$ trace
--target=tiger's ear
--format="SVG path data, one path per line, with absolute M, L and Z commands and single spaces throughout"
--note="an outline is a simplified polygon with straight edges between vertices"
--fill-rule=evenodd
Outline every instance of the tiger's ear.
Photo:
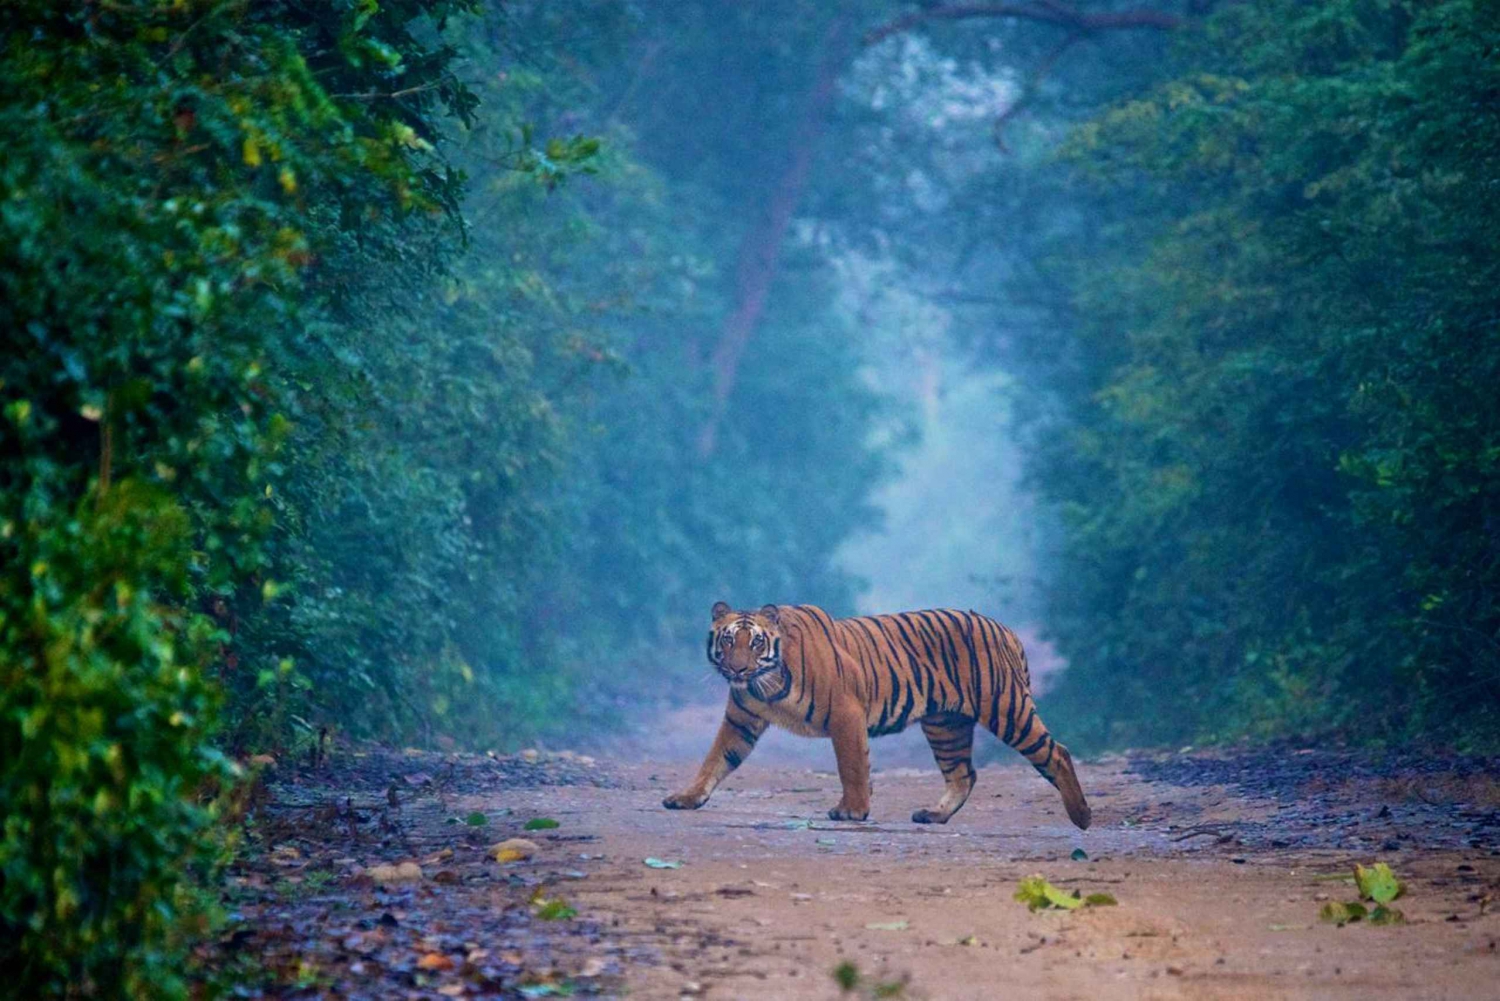
M 766 604 L 760 610 L 760 615 L 767 619 L 774 624 L 779 624 L 779 611 L 778 606 L 771 604 Z
M 713 606 L 711 612 L 712 618 L 716 620 L 730 613 L 732 608 L 724 601 L 718 601 Z

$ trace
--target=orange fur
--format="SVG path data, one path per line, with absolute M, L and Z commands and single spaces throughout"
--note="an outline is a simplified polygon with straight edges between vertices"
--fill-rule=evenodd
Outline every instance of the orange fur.
M 725 715 L 713 747 L 690 786 L 663 801 L 669 809 L 695 809 L 705 804 L 716 786 L 745 759 L 771 723 L 802 735 L 832 738 L 844 794 L 829 814 L 834 819 L 866 820 L 870 805 L 868 737 L 898 732 L 912 723 L 920 723 L 946 780 L 944 795 L 934 808 L 916 811 L 914 822 L 944 823 L 964 804 L 974 784 L 971 750 L 974 726 L 982 725 L 1022 754 L 1060 793 L 1071 821 L 1081 828 L 1089 827 L 1091 814 L 1067 749 L 1052 738 L 1035 710 L 1024 651 L 1017 637 L 1003 625 L 978 613 L 942 609 L 835 620 L 817 606 L 765 606 L 757 612 L 738 612 L 721 602 L 715 605 L 708 647 L 710 660 L 732 685 Z

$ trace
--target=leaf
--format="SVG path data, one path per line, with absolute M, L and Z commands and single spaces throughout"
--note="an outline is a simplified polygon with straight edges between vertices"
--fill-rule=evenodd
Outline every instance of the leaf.
M 1388 907 L 1383 904 L 1378 904 L 1369 915 L 1369 924 L 1379 926 L 1396 925 L 1405 923 L 1404 915 L 1400 910 Z
M 1334 901 L 1326 903 L 1320 911 L 1320 919 L 1325 922 L 1333 923 L 1341 927 L 1346 924 L 1365 918 L 1368 912 L 1364 905 L 1358 902 L 1342 903 Z
M 649 867 L 655 869 L 680 869 L 684 863 L 678 860 L 665 860 L 653 857 L 648 857 L 644 859 L 644 864 Z
M 837 844 L 837 840 L 832 837 L 823 837 L 816 839 L 816 844 L 825 846 L 829 846 Z
M 539 850 L 539 846 L 535 843 L 526 839 L 518 838 L 511 838 L 497 843 L 489 848 L 486 853 L 491 858 L 500 863 L 523 860 L 531 857 Z
M 1053 886 L 1039 874 L 1022 879 L 1014 895 L 1014 899 L 1027 905 L 1029 910 L 1036 911 L 1052 907 L 1071 910 L 1083 906 L 1084 901 Z
M 488 824 L 488 818 L 483 812 L 475 811 L 470 814 L 466 817 L 464 822 L 469 826 L 474 827 L 480 827 Z
M 849 961 L 844 961 L 834 968 L 831 975 L 843 992 L 853 991 L 858 985 L 860 976 L 857 966 Z
M 1074 861 L 1086 861 L 1089 857 L 1085 850 L 1081 848 L 1075 848 L 1069 858 Z
M 811 822 L 806 819 L 796 819 L 787 821 L 783 826 L 787 829 L 792 830 L 806 830 L 811 828 Z
M 420 958 L 416 964 L 419 969 L 428 970 L 451 970 L 455 964 L 451 958 L 441 953 L 427 953 Z
M 552 818 L 544 817 L 538 817 L 527 821 L 524 825 L 524 829 L 529 831 L 538 830 L 554 829 L 560 827 L 560 822 Z
M 891 931 L 906 931 L 909 927 L 909 923 L 905 920 L 899 920 L 888 922 L 875 922 L 866 924 L 865 928 L 870 930 Z
M 1086 895 L 1083 899 L 1084 906 L 1117 906 L 1117 900 L 1111 894 L 1102 892 L 1097 892 Z
M 535 914 L 539 919 L 549 921 L 570 919 L 576 916 L 577 911 L 560 898 L 551 899 L 537 899 Z
M 387 883 L 419 881 L 424 877 L 420 866 L 413 862 L 408 861 L 395 865 L 374 865 L 364 871 L 364 875 L 375 883 Z
M 1391 902 L 1403 895 L 1405 886 L 1385 863 L 1376 863 L 1369 868 L 1356 864 L 1354 870 L 1355 883 L 1362 899 L 1382 904 Z

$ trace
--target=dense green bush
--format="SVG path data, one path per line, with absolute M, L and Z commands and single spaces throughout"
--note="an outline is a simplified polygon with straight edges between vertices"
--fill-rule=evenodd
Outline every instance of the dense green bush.
M 312 280 L 362 257 L 396 263 L 408 220 L 430 229 L 458 183 L 431 151 L 432 120 L 468 106 L 442 55 L 415 42 L 411 22 L 464 6 L 442 2 L 332 5 L 133 2 L 81 6 L 37 1 L 0 7 L 0 127 L 7 139 L 0 170 L 0 768 L 1 853 L 0 959 L 17 996 L 173 997 L 181 987 L 170 937 L 186 863 L 212 843 L 196 795 L 225 771 L 211 743 L 217 699 L 213 673 L 234 674 L 234 629 L 243 609 L 258 609 L 277 592 L 276 494 L 298 360 L 325 350 L 324 332 L 338 313 Z M 400 85 L 418 88 L 411 102 L 393 104 L 376 98 Z
M 0 850 L 0 965 L 15 996 L 172 997 L 182 989 L 181 968 L 165 945 L 192 896 L 182 882 L 194 858 L 209 859 L 218 834 L 208 829 L 212 814 L 194 799 L 218 780 L 231 780 L 227 764 L 208 744 L 216 701 L 202 668 L 215 636 L 205 620 L 167 610 L 184 596 L 191 521 L 159 488 L 126 479 L 46 527 L 3 524 L 7 537 L 27 536 L 0 578 L 0 802 L 4 804 Z

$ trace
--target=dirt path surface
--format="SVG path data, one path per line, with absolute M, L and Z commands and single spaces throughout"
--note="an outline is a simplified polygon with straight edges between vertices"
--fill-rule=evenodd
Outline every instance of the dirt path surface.
M 1095 813 L 1089 832 L 1071 827 L 1053 790 L 1027 767 L 984 767 L 968 805 L 945 827 L 913 825 L 910 812 L 935 800 L 942 787 L 935 768 L 877 771 L 872 821 L 857 825 L 821 819 L 838 797 L 838 778 L 827 772 L 752 759 L 697 813 L 667 812 L 658 801 L 692 774 L 689 762 L 611 766 L 572 756 L 513 758 L 385 754 L 347 755 L 317 772 L 270 788 L 257 863 L 239 873 L 238 927 L 219 948 L 248 950 L 279 973 L 244 991 L 249 997 L 544 997 L 564 992 L 642 998 L 1302 998 L 1481 998 L 1500 993 L 1500 793 L 1491 762 L 1459 759 L 1384 760 L 1286 748 L 1232 756 L 1179 755 L 1085 762 L 1080 772 Z M 1405 880 L 1404 925 L 1335 927 L 1318 919 L 1324 902 L 1356 900 L 1350 866 L 1385 860 Z M 1119 905 L 1033 913 L 1012 898 L 1019 880 L 1037 872 L 1066 891 L 1110 892 Z M 533 857 L 498 865 L 485 849 L 512 835 L 535 841 Z M 421 881 L 380 884 L 369 877 L 371 865 L 418 861 Z M 845 995 L 831 973 L 843 963 L 860 985 Z M 576 917 L 544 921 L 549 901 L 565 901 Z M 524 831 L 533 818 L 554 818 L 558 827 Z M 652 869 L 647 857 L 681 867 Z

